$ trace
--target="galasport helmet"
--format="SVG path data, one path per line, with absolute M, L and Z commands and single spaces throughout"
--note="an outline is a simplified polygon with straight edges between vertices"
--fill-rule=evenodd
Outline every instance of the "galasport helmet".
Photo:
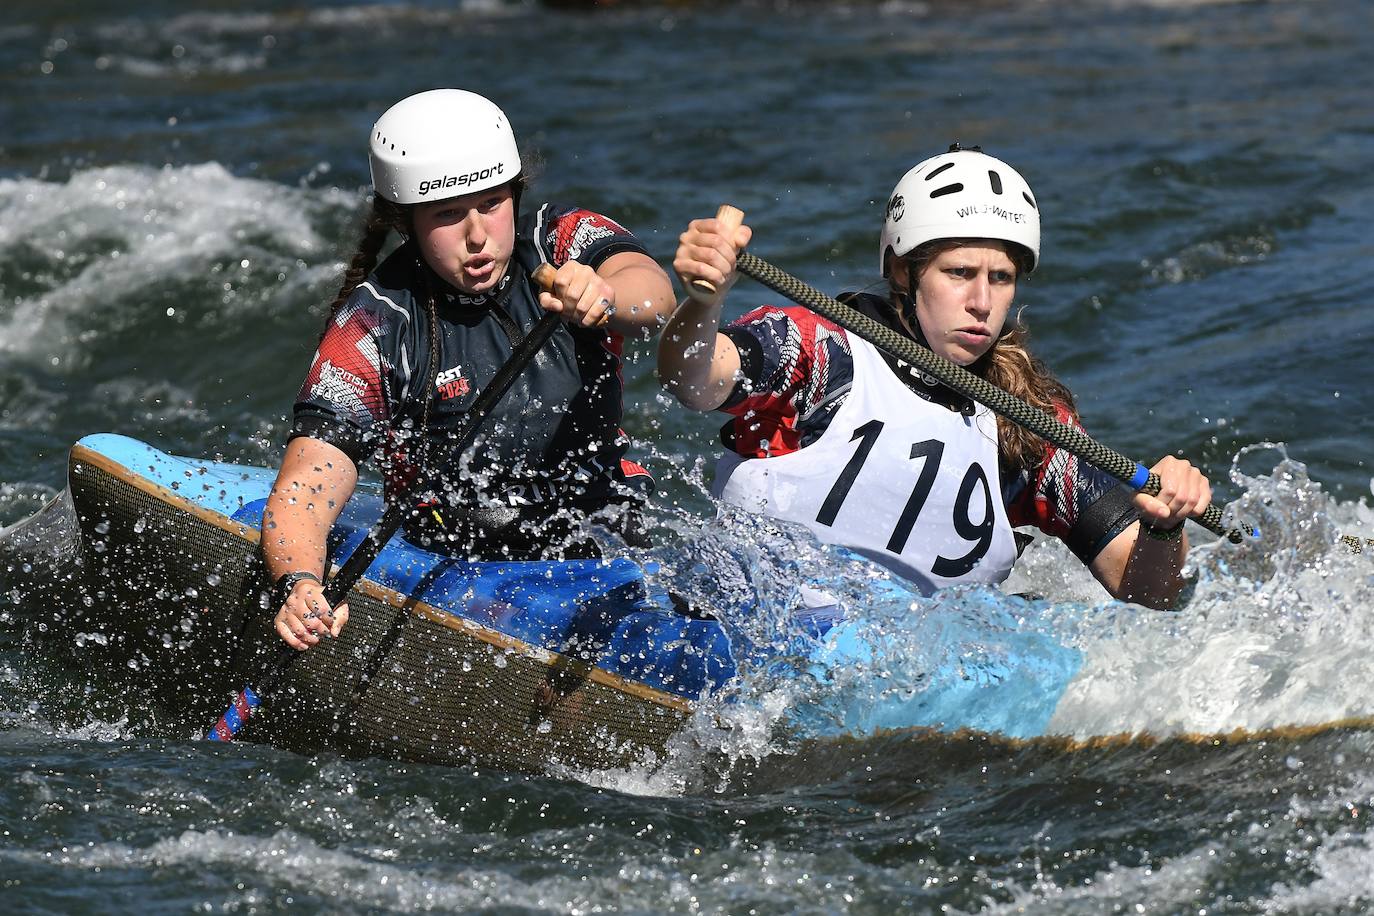
M 499 186 L 517 178 L 522 170 L 520 156 L 511 126 L 501 109 L 481 95 L 460 89 L 435 89 L 409 96 L 389 108 L 377 121 L 370 136 L 369 159 L 374 189 L 378 195 L 394 203 L 406 205 L 435 201 Z
M 1038 265 L 1040 250 L 1040 219 L 1034 195 L 1025 179 L 1009 165 L 974 148 L 964 149 L 956 143 L 945 153 L 924 160 L 908 171 L 895 186 L 887 205 L 880 245 L 880 271 L 887 277 L 888 251 L 901 258 L 926 242 L 941 239 L 982 238 L 1000 240 L 1022 246 L 1030 253 L 1030 271 Z

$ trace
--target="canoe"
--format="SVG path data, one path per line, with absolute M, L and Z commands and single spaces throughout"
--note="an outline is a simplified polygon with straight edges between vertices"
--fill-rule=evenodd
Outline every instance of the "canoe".
M 591 769 L 652 764 L 702 703 L 728 702 L 743 669 L 820 685 L 843 682 L 847 688 L 791 710 L 787 724 L 817 734 L 860 734 L 891 728 L 979 729 L 1024 738 L 1042 733 L 1079 663 L 1077 653 L 1034 634 L 1018 634 L 1008 648 L 986 649 L 987 635 L 954 618 L 917 621 L 932 670 L 920 673 L 921 691 L 855 690 L 853 672 L 891 667 L 861 619 L 844 619 L 835 608 L 799 612 L 791 640 L 761 648 L 718 619 L 680 613 L 639 565 L 624 558 L 559 562 L 467 562 L 423 551 L 398 535 L 385 547 L 349 596 L 350 619 L 340 638 L 324 640 L 296 662 L 239 737 L 306 753 L 328 748 L 344 754 L 522 770 L 546 770 L 551 762 Z M 68 491 L 77 529 L 84 593 L 79 624 L 85 649 L 133 681 L 140 697 L 189 734 L 209 727 L 235 691 L 258 679 L 282 645 L 273 631 L 257 549 L 262 512 L 275 470 L 170 455 L 133 438 L 103 433 L 83 438 L 69 452 Z M 378 492 L 363 486 L 346 507 L 329 540 L 329 558 L 339 565 L 383 511 Z M 906 597 L 896 581 L 874 585 Z

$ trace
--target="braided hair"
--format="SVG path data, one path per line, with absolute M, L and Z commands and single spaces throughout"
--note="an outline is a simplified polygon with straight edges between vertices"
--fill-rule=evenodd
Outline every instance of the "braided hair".
M 389 233 L 394 230 L 404 235 L 409 233 L 411 225 L 409 208 L 374 194 L 361 237 L 343 277 L 340 288 L 329 308 L 331 319 L 356 289 L 370 274 L 377 264 L 378 257 Z

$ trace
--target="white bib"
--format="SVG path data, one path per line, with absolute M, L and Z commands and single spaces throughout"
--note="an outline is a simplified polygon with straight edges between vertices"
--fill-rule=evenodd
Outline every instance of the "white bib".
M 719 461 L 712 494 L 747 510 L 807 526 L 821 541 L 846 547 L 873 559 L 919 586 L 926 593 L 957 583 L 998 583 L 1007 577 L 1018 554 L 1000 491 L 996 420 L 990 409 L 978 404 L 971 418 L 919 397 L 898 379 L 871 345 L 850 334 L 854 368 L 853 386 L 824 433 L 816 442 L 788 455 L 748 460 L 729 452 Z

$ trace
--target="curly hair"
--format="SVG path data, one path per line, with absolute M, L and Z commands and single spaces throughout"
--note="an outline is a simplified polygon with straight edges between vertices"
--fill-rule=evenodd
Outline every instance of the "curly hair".
M 1029 332 L 1018 314 L 1010 327 L 972 369 L 991 383 L 1057 419 L 1078 420 L 1076 404 L 1071 392 L 1028 347 Z M 1046 453 L 1046 443 L 1027 429 L 999 415 L 997 419 L 999 435 L 999 453 L 1006 464 L 1030 472 L 1039 466 Z

